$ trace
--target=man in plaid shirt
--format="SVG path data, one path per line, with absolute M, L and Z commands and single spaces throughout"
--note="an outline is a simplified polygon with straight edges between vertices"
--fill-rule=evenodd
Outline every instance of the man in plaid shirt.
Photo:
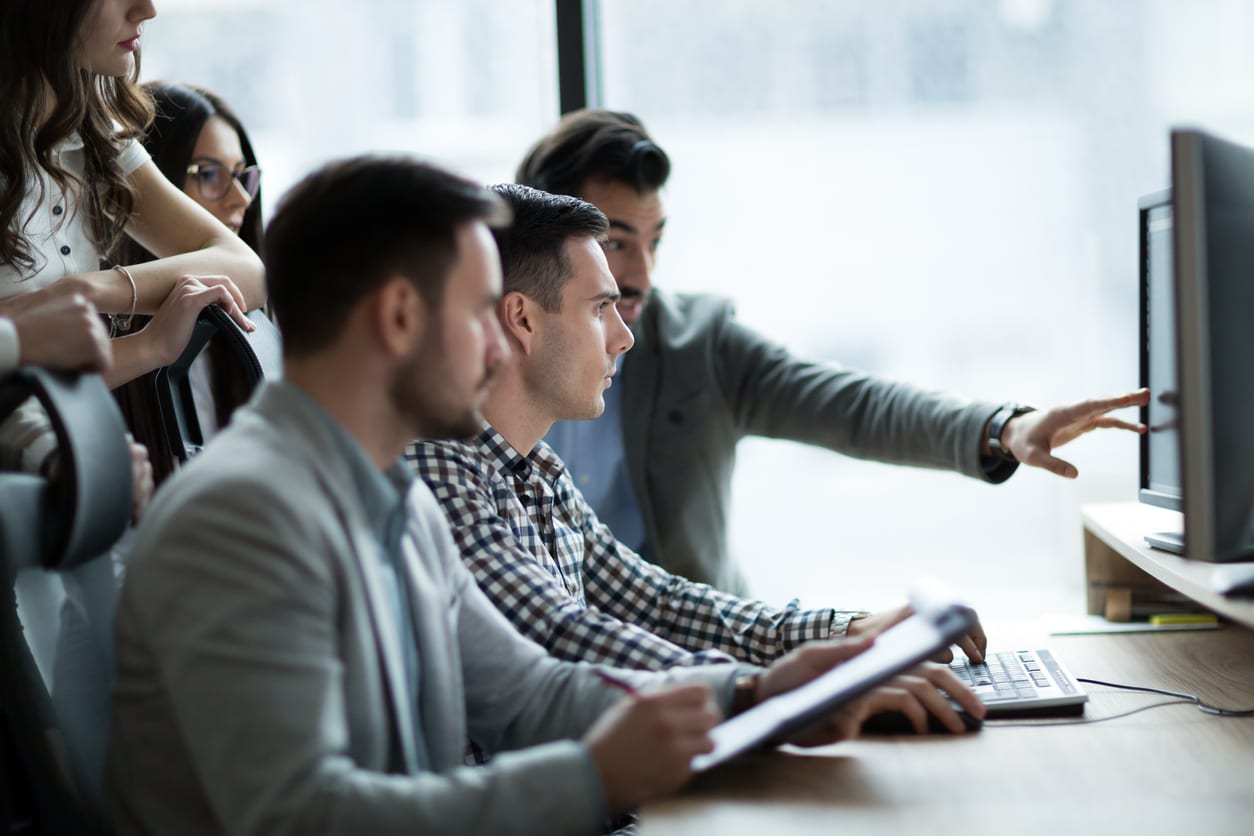
M 858 611 L 802 610 L 794 600 L 783 611 L 669 574 L 620 543 L 589 506 L 555 453 L 541 440 L 555 420 L 596 418 L 604 410 L 603 393 L 611 384 L 618 357 L 630 348 L 634 339 L 614 306 L 620 295 L 598 241 L 609 228 L 604 215 L 582 199 L 554 196 L 522 186 L 507 185 L 494 188 L 513 208 L 514 224 L 495 233 L 504 269 L 504 296 L 497 311 L 512 350 L 482 410 L 489 425 L 470 442 L 417 441 L 405 456 L 434 493 L 448 517 L 463 558 L 487 595 L 517 628 L 558 658 L 642 669 L 738 661 L 763 666 L 807 640 L 877 632 L 907 615 L 905 608 L 874 616 Z M 981 659 L 985 638 L 977 628 L 962 644 L 972 658 Z

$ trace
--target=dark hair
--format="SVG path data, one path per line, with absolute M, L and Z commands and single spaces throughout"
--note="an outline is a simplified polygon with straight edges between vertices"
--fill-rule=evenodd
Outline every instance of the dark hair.
M 501 201 L 482 186 L 411 157 L 367 155 L 330 163 L 304 178 L 284 196 L 265 233 L 265 260 L 269 294 L 288 356 L 306 354 L 327 347 L 339 336 L 354 305 L 388 279 L 399 274 L 411 280 L 432 309 L 441 306 L 447 276 L 457 256 L 456 232 L 461 225 L 475 220 L 494 225 L 508 222 L 508 213 Z
M 501 257 L 505 292 L 517 291 L 533 299 L 546 310 L 553 312 L 560 310 L 562 289 L 573 273 L 563 245 L 571 238 L 601 238 L 609 230 L 606 216 L 590 203 L 575 197 L 552 194 L 522 185 L 500 184 L 489 188 L 503 198 L 512 211 L 513 221 L 510 225 L 493 231 Z
M 516 172 L 516 182 L 557 194 L 580 196 L 583 185 L 589 180 L 606 180 L 627 184 L 640 194 L 659 189 L 666 183 L 670 172 L 670 158 L 653 140 L 637 117 L 629 113 L 595 109 L 582 109 L 566 114 L 552 131 L 538 141 L 527 154 Z
M 104 254 L 116 249 L 135 204 L 134 188 L 116 163 L 123 142 L 141 136 L 152 116 L 151 102 L 135 83 L 140 71 L 140 55 L 136 50 L 133 71 L 125 78 L 102 77 L 76 65 L 75 54 L 85 19 L 97 0 L 4 0 L 0 5 L 0 260 L 20 269 L 36 270 L 35 257 L 23 233 L 27 218 L 21 216 L 21 204 L 32 185 L 32 172 L 44 170 L 63 192 L 76 185 L 82 189 L 79 210 L 89 212 L 88 228 Z M 84 144 L 85 182 L 79 182 L 53 158 L 52 150 L 77 130 Z M 42 122 L 50 92 L 55 104 L 48 119 Z
M 193 85 L 158 82 L 148 82 L 142 87 L 151 97 L 155 106 L 155 117 L 143 141 L 154 162 L 168 180 L 182 190 L 187 177 L 187 170 L 202 130 L 211 117 L 217 116 L 230 124 L 239 139 L 246 166 L 258 165 L 252 144 L 239 118 L 220 97 L 207 90 Z M 262 193 L 260 189 L 245 211 L 238 236 L 257 253 L 261 255 L 262 235 Z M 129 241 L 120 260 L 124 265 L 152 260 L 154 256 L 136 243 Z
M 143 140 L 145 147 L 164 176 L 182 191 L 197 142 L 205 125 L 211 117 L 218 116 L 232 126 L 238 136 L 246 165 L 256 165 L 257 161 L 251 144 L 241 122 L 223 101 L 209 91 L 191 85 L 151 82 L 143 85 L 143 89 L 153 100 L 157 113 Z M 160 408 L 155 399 L 156 373 L 151 372 L 114 390 L 120 406 L 135 439 L 147 447 L 158 486 L 174 470 L 174 461 L 169 450 L 169 442 L 160 419 Z M 225 427 L 234 411 L 252 395 L 252 378 L 219 347 L 219 338 L 215 336 L 207 346 L 209 379 L 218 426 Z M 245 211 L 239 237 L 260 255 L 262 231 L 261 192 L 259 192 Z M 124 238 L 117 256 L 118 264 L 136 264 L 153 261 L 157 257 L 133 239 Z M 146 326 L 150 318 L 138 315 L 132 322 L 131 334 Z

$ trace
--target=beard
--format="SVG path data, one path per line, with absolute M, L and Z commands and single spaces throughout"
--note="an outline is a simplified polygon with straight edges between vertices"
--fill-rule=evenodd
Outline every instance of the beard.
M 489 371 L 474 389 L 473 402 L 467 403 L 468 397 L 459 393 L 453 371 L 447 364 L 442 335 L 437 328 L 430 332 L 414 354 L 396 370 L 389 387 L 392 404 L 397 413 L 414 428 L 416 437 L 435 439 L 470 439 L 482 430 L 483 418 L 478 408 L 491 377 Z

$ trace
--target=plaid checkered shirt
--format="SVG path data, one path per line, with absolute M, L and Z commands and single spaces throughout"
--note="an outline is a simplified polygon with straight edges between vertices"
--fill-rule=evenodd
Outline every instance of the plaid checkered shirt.
M 681 665 L 739 662 L 765 665 L 805 641 L 843 635 L 854 612 L 800 609 L 796 599 L 780 610 L 666 573 L 617 541 L 580 494 L 559 457 L 542 441 L 527 457 L 520 454 L 490 426 L 472 443 L 420 441 L 407 448 L 406 457 L 442 504 L 465 562 L 486 594 L 520 632 L 540 644 L 557 658 L 652 670 Z

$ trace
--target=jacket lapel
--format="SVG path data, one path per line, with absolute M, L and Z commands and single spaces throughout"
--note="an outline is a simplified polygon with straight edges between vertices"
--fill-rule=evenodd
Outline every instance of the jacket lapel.
M 350 532 L 354 550 L 354 561 L 365 591 L 372 624 L 380 652 L 380 660 L 395 722 L 405 772 L 412 775 L 420 766 L 415 746 L 415 733 L 409 688 L 404 675 L 405 668 L 399 628 L 391 614 L 392 608 L 386 604 L 388 594 L 378 566 L 383 557 L 374 541 L 362 525 L 347 527 Z
M 281 425 L 298 426 L 300 436 L 308 446 L 308 457 L 315 465 L 321 491 L 330 499 L 352 549 L 349 561 L 354 566 L 364 592 L 371 625 L 379 651 L 379 659 L 404 773 L 415 774 L 422 766 L 417 750 L 411 697 L 405 675 L 405 667 L 399 627 L 393 616 L 386 584 L 380 573 L 380 561 L 384 559 L 365 519 L 356 497 L 345 487 L 354 484 L 346 464 L 323 453 L 335 444 L 323 427 L 293 405 L 290 395 L 281 387 L 266 384 L 254 397 L 255 408 Z M 462 692 L 459 675 L 454 679 L 432 670 L 430 659 L 443 659 L 430 636 L 437 636 L 447 642 L 448 627 L 441 627 L 439 633 L 431 633 L 431 612 L 443 612 L 443 607 L 429 605 L 425 600 L 412 599 L 424 696 L 423 712 L 425 731 L 437 725 L 430 718 L 453 719 L 460 714 L 427 712 L 426 699 L 448 702 L 452 693 L 460 700 Z M 419 588 L 414 586 L 413 555 L 406 542 L 406 569 L 411 590 Z M 439 752 L 428 750 L 433 763 L 449 766 L 442 748 Z M 460 761 L 461 731 L 449 730 L 458 740 L 454 763 Z M 465 727 L 463 719 L 457 728 Z
M 454 767 L 462 762 L 466 741 L 463 696 L 460 673 L 460 653 L 449 623 L 451 604 L 441 596 L 429 572 L 420 570 L 426 565 L 419 553 L 431 549 L 430 543 L 414 541 L 416 535 L 412 528 L 402 540 L 403 565 L 411 604 L 411 613 L 415 628 L 420 674 L 420 721 L 423 727 L 420 731 L 433 769 L 439 771 Z

